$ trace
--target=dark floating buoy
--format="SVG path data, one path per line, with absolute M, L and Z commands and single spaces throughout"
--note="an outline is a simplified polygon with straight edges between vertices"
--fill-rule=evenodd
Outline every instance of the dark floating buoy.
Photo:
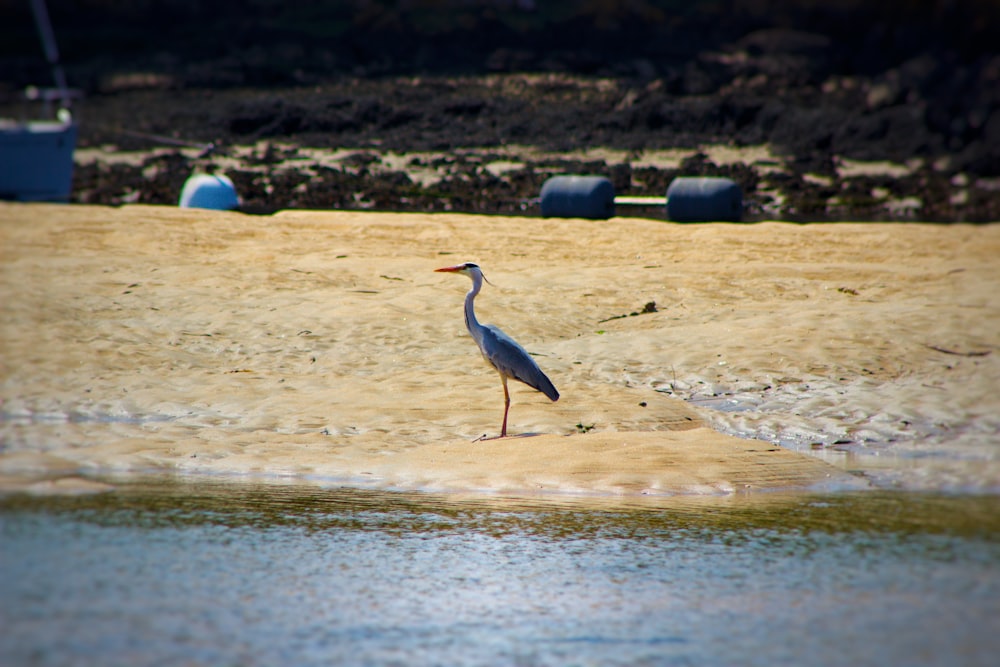
M 676 177 L 668 188 L 665 199 L 656 197 L 615 197 L 613 186 L 609 179 L 599 176 L 578 176 L 564 175 L 549 178 L 544 183 L 541 192 L 541 212 L 543 217 L 606 219 L 615 215 L 616 206 L 654 206 L 665 205 L 668 218 L 673 221 L 684 222 L 740 221 L 742 217 L 742 190 L 732 179 L 720 177 Z
M 610 180 L 601 176 L 585 176 L 568 175 L 552 177 L 546 180 L 541 190 L 541 213 L 543 217 L 606 219 L 615 215 L 615 197 L 614 188 Z
M 680 222 L 738 221 L 742 218 L 742 190 L 732 179 L 718 177 L 680 177 L 673 180 L 666 193 L 666 211 L 670 220 Z

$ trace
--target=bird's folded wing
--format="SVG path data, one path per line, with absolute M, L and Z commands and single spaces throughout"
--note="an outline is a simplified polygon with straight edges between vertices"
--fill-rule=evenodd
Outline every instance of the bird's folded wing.
M 498 328 L 487 324 L 481 346 L 484 357 L 499 371 L 505 375 L 518 380 L 544 393 L 549 399 L 554 401 L 559 398 L 559 394 L 553 384 L 526 350 L 510 337 Z

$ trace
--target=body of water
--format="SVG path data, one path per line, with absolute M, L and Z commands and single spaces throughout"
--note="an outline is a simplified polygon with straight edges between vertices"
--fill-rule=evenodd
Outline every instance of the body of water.
M 24 665 L 516 665 L 994 665 L 1000 650 L 1000 499 L 994 496 L 957 496 L 876 491 L 820 495 L 796 494 L 644 500 L 469 498 L 215 480 L 146 481 L 105 494 L 73 497 L 7 496 L 0 504 L 0 665 Z

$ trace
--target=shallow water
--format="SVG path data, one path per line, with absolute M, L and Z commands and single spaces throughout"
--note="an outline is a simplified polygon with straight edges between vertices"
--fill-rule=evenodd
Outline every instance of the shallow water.
M 1000 415 L 995 406 L 995 394 L 986 387 L 1000 385 L 1000 368 L 993 359 L 972 358 L 953 362 L 954 367 L 965 363 L 978 376 L 976 384 L 913 372 L 889 381 L 859 378 L 837 380 L 804 374 L 800 377 L 751 381 L 730 378 L 711 380 L 697 377 L 656 389 L 700 408 L 700 416 L 715 429 L 726 434 L 772 442 L 792 450 L 812 455 L 863 476 L 880 488 L 903 488 L 913 491 L 964 493 L 1000 493 Z
M 185 478 L 129 485 L 118 479 L 115 493 L 72 497 L 6 496 L 0 502 L 0 665 L 280 664 L 634 664 L 993 665 L 1000 644 L 1000 500 L 995 496 L 960 496 L 883 492 L 613 500 L 441 496 Z

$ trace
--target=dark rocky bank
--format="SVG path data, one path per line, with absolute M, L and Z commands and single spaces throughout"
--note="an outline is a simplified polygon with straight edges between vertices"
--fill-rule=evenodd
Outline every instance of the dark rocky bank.
M 555 172 L 608 174 L 620 194 L 661 196 L 676 175 L 727 175 L 742 185 L 750 219 L 1000 221 L 1000 8 L 987 1 L 851 2 L 670 2 L 364 2 L 285 5 L 260 1 L 201 3 L 161 0 L 117 4 L 85 1 L 48 3 L 69 79 L 85 93 L 75 110 L 81 122 L 80 148 L 101 147 L 78 159 L 73 198 L 80 202 L 176 204 L 180 186 L 194 168 L 222 168 L 233 178 L 248 210 L 262 212 L 291 207 L 529 213 L 543 181 Z M 51 80 L 26 8 L 0 3 L 0 95 L 3 115 L 26 113 L 18 97 L 24 85 Z M 713 162 L 710 146 L 769 147 L 769 156 Z M 675 164 L 651 164 L 642 157 L 672 149 L 679 157 Z M 341 160 L 325 164 L 306 149 L 340 150 Z M 128 150 L 147 152 L 138 161 L 124 162 L 115 157 Z M 437 179 L 416 179 L 415 171 L 438 173 Z M 893 163 L 883 171 L 857 164 Z M 501 172 L 489 167 L 498 161 L 511 165 Z

